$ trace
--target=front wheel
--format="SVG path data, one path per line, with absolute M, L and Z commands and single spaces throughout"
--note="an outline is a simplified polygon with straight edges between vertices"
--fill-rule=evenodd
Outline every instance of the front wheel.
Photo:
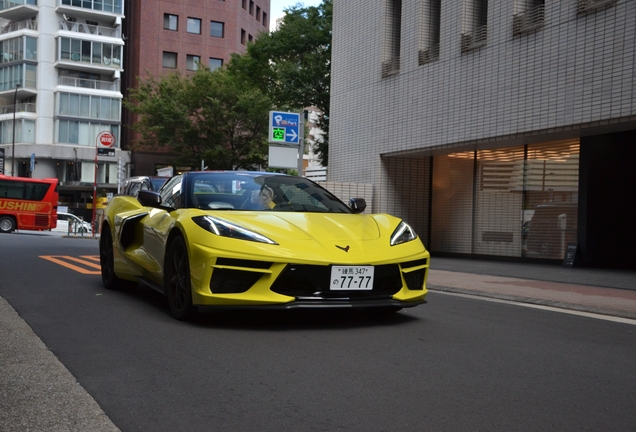
M 164 273 L 164 285 L 170 309 L 171 315 L 178 320 L 185 320 L 193 318 L 196 314 L 196 310 L 192 303 L 192 293 L 189 262 L 186 244 L 183 237 L 177 236 L 170 244 L 166 258 Z
M 0 217 L 0 232 L 5 233 L 9 233 L 13 231 L 16 227 L 15 222 L 13 218 L 8 216 L 2 216 L 4 217 Z

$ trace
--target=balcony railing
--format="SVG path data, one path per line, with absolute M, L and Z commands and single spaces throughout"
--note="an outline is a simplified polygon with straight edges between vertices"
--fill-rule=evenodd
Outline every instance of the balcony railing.
M 23 21 L 10 23 L 0 28 L 0 34 L 5 34 L 25 29 L 32 30 L 37 30 L 37 21 L 33 20 L 25 20 Z
M 0 0 L 0 10 L 10 9 L 11 8 L 24 5 L 37 5 L 37 0 Z
M 64 76 L 60 76 L 58 79 L 58 85 L 77 87 L 101 90 L 116 91 L 120 91 L 120 80 L 112 81 L 103 81 L 87 79 L 68 77 Z
M 122 14 L 122 9 L 123 0 L 58 0 L 58 4 L 61 5 L 71 6 L 86 9 L 92 9 L 92 10 L 118 14 Z
M 60 30 L 70 31 L 80 33 L 110 37 L 121 38 L 121 27 L 119 26 L 115 28 L 109 27 L 76 22 L 66 21 L 60 21 L 59 26 Z
M 15 105 L 15 112 L 23 112 L 36 113 L 36 104 L 32 103 L 19 103 Z M 10 105 L 0 106 L 0 115 L 5 114 L 10 114 L 14 112 L 14 105 L 12 104 Z

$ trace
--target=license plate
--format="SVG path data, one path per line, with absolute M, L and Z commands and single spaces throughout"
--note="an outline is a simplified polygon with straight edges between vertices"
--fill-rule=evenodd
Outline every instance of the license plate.
M 332 266 L 331 273 L 331 277 L 330 290 L 372 290 L 374 278 L 374 266 Z

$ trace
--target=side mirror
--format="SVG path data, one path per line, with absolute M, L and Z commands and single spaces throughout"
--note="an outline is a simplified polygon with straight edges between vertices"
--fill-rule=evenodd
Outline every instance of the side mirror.
M 350 198 L 349 202 L 349 206 L 353 212 L 355 214 L 362 213 L 366 208 L 366 202 L 364 198 Z
M 146 190 L 142 190 L 138 192 L 137 200 L 144 206 L 153 207 L 160 207 L 162 202 L 161 195 L 157 192 Z

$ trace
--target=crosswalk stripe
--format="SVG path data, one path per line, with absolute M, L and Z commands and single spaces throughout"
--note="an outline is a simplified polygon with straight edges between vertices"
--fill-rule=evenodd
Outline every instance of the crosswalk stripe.
M 84 256 L 81 258 L 90 259 L 91 261 L 87 261 L 79 258 L 68 256 L 46 255 L 48 256 L 41 256 L 39 257 L 49 261 L 83 274 L 96 275 L 101 274 L 101 267 L 93 262 L 92 261 L 98 261 L 100 257 L 90 256 Z M 77 262 L 91 269 L 98 269 L 96 270 L 90 270 L 73 264 L 67 261 Z

